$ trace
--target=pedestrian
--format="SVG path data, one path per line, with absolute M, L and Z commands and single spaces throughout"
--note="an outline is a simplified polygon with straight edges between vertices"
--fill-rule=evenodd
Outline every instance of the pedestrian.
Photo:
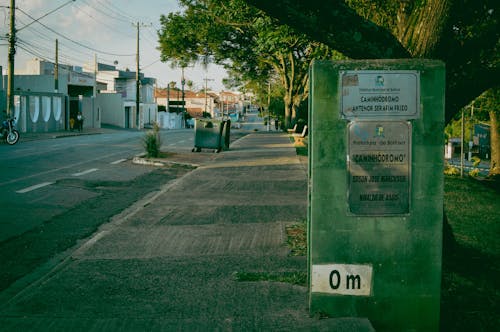
M 81 132 L 83 128 L 83 116 L 81 112 L 79 112 L 77 116 L 77 125 L 78 131 L 80 131 Z
M 279 121 L 277 117 L 274 122 L 275 124 L 275 130 L 277 131 L 279 128 Z

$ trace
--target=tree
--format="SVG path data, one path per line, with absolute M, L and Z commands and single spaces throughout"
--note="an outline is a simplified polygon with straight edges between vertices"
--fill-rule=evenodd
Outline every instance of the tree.
M 354 59 L 385 58 L 429 58 L 440 59 L 446 63 L 446 100 L 445 119 L 447 123 L 464 107 L 485 92 L 491 105 L 496 103 L 496 109 L 489 112 L 491 124 L 492 174 L 500 174 L 500 146 L 498 100 L 498 91 L 500 83 L 500 39 L 499 18 L 500 2 L 496 0 L 331 0 L 310 0 L 306 2 L 299 0 L 245 0 L 248 4 L 256 6 L 271 16 L 316 40 Z
M 490 176 L 500 176 L 500 104 L 500 88 L 496 87 L 488 90 L 475 99 L 474 106 L 478 108 L 484 117 L 484 113 L 488 114 L 490 121 L 491 152 Z
M 181 0 L 180 3 L 187 9 L 182 13 L 173 13 L 161 17 L 162 29 L 159 33 L 160 48 L 162 61 L 171 61 L 182 63 L 201 61 L 205 63 L 212 61 L 224 65 L 234 76 L 228 83 L 243 82 L 258 82 L 266 84 L 276 79 L 284 88 L 283 99 L 285 107 L 285 123 L 288 127 L 296 117 L 296 108 L 308 95 L 308 68 L 312 59 L 332 57 L 334 53 L 327 47 L 318 42 L 313 42 L 303 34 L 298 34 L 288 26 L 280 25 L 261 11 L 246 5 L 243 0 Z
M 446 100 L 446 121 L 450 120 L 460 109 L 489 88 L 496 87 L 500 84 L 499 56 L 500 40 L 499 36 L 498 15 L 500 3 L 496 0 L 409 0 L 405 1 L 393 0 L 311 0 L 306 2 L 299 0 L 244 0 L 249 4 L 256 6 L 281 22 L 336 50 L 353 59 L 422 57 L 440 59 L 446 63 L 447 73 Z

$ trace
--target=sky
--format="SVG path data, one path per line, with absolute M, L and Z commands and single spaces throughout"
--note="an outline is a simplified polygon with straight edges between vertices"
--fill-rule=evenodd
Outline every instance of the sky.
M 27 60 L 37 58 L 55 62 L 55 39 L 59 42 L 59 63 L 78 66 L 94 62 L 95 55 L 98 62 L 112 65 L 117 61 L 117 68 L 121 70 L 128 68 L 132 71 L 136 71 L 136 62 L 137 22 L 140 26 L 140 70 L 147 77 L 157 78 L 158 87 L 166 87 L 169 82 L 174 81 L 181 87 L 181 69 L 160 61 L 160 53 L 157 49 L 158 45 L 157 32 L 160 28 L 160 15 L 181 10 L 176 0 L 16 0 L 16 16 L 17 41 L 15 68 L 23 69 Z M 209 89 L 220 91 L 224 89 L 222 79 L 227 75 L 221 67 L 211 64 L 205 70 L 200 64 L 184 70 L 185 79 L 193 81 L 194 89 L 202 89 L 205 85 L 205 77 Z M 10 4 L 10 0 L 0 0 L 0 63 L 5 75 L 7 67 L 8 47 L 6 37 L 10 30 Z M 35 20 L 56 9 L 57 10 L 36 22 Z

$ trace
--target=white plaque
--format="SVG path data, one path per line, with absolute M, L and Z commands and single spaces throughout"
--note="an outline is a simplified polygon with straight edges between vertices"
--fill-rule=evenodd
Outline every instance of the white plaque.
M 341 109 L 341 116 L 346 119 L 368 119 L 372 118 L 381 119 L 392 119 L 396 118 L 405 119 L 414 119 L 419 117 L 420 83 L 419 71 L 398 70 L 390 71 L 365 70 L 363 71 L 345 71 L 340 73 Z
M 336 264 L 322 264 L 318 265 L 312 265 L 311 284 L 311 292 L 341 295 L 364 296 L 370 296 L 372 287 L 372 275 L 373 269 L 371 265 Z

